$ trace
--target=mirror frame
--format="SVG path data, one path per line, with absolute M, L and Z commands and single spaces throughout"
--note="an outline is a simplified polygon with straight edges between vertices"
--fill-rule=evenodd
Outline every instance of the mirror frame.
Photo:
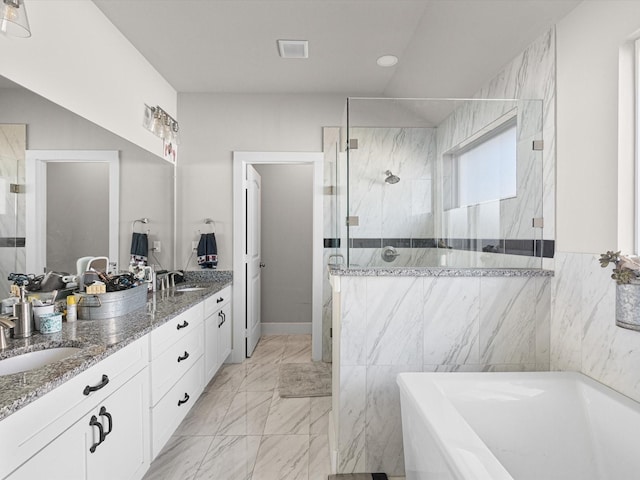
M 119 262 L 119 150 L 25 150 L 25 172 L 26 194 L 25 199 L 26 221 L 25 227 L 26 249 L 26 272 L 42 273 L 46 266 L 46 167 L 48 162 L 100 162 L 109 164 L 109 260 Z

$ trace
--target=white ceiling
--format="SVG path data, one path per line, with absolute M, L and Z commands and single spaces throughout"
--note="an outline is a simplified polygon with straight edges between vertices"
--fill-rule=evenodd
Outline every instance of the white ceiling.
M 93 0 L 114 24 L 178 92 L 293 93 L 338 93 L 362 96 L 468 97 L 537 37 L 577 5 L 580 0 Z M 278 39 L 308 40 L 310 59 L 280 59 L 276 43 Z M 376 66 L 376 57 L 391 53 L 399 57 L 398 65 L 387 69 Z

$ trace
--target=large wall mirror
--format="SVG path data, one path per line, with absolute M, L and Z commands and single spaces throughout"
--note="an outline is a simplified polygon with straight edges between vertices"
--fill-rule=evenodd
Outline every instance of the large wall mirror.
M 28 90 L 0 76 L 0 228 L 0 298 L 4 298 L 9 290 L 8 274 L 12 272 L 40 274 L 43 269 L 58 271 L 74 270 L 75 265 L 70 259 L 82 255 L 82 248 L 74 241 L 82 237 L 94 246 L 97 255 L 107 249 L 109 258 L 117 260 L 120 270 L 128 267 L 133 221 L 142 218 L 150 219 L 143 229 L 149 234 L 149 245 L 160 241 L 160 250 L 149 252 L 148 263 L 167 269 L 174 268 L 175 234 L 175 196 L 174 185 L 175 167 L 159 157 Z M 106 184 L 103 173 L 93 170 L 88 164 L 114 165 L 108 160 L 95 161 L 94 155 L 116 156 L 118 168 L 106 166 L 110 176 Z M 86 216 L 93 215 L 102 219 L 99 227 L 91 225 Z M 73 242 L 61 232 L 73 230 Z M 27 208 L 27 198 L 40 199 Z M 47 193 L 55 192 L 53 203 L 47 199 Z M 105 197 L 98 188 L 110 190 L 111 194 Z M 32 167 L 27 168 L 29 156 Z

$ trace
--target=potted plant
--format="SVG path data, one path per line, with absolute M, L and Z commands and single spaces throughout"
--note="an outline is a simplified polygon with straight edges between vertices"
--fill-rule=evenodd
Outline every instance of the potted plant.
M 640 260 L 636 257 L 621 255 L 621 252 L 608 251 L 604 254 L 601 254 L 599 261 L 603 269 L 613 263 L 613 272 L 611 276 L 616 282 L 616 325 L 625 328 L 640 331 Z

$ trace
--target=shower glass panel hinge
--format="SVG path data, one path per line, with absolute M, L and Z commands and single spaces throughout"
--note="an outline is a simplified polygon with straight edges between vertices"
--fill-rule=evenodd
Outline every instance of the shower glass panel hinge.
M 532 227 L 535 228 L 544 228 L 544 218 L 542 217 L 537 217 L 532 219 Z
M 349 139 L 348 146 L 349 149 L 358 149 L 358 139 Z
M 346 226 L 359 226 L 359 217 L 357 216 L 348 216 L 346 219 Z
M 534 140 L 532 143 L 532 150 L 537 151 L 542 151 L 544 148 L 544 141 L 542 140 Z
M 333 336 L 332 327 L 330 327 L 329 330 L 329 337 L 332 338 Z
M 324 189 L 324 194 L 327 195 L 335 195 L 336 193 L 336 187 L 332 185 L 328 186 L 325 186 Z
M 10 193 L 17 193 L 15 194 L 25 193 L 25 185 L 21 184 L 12 184 L 14 183 L 10 184 Z

